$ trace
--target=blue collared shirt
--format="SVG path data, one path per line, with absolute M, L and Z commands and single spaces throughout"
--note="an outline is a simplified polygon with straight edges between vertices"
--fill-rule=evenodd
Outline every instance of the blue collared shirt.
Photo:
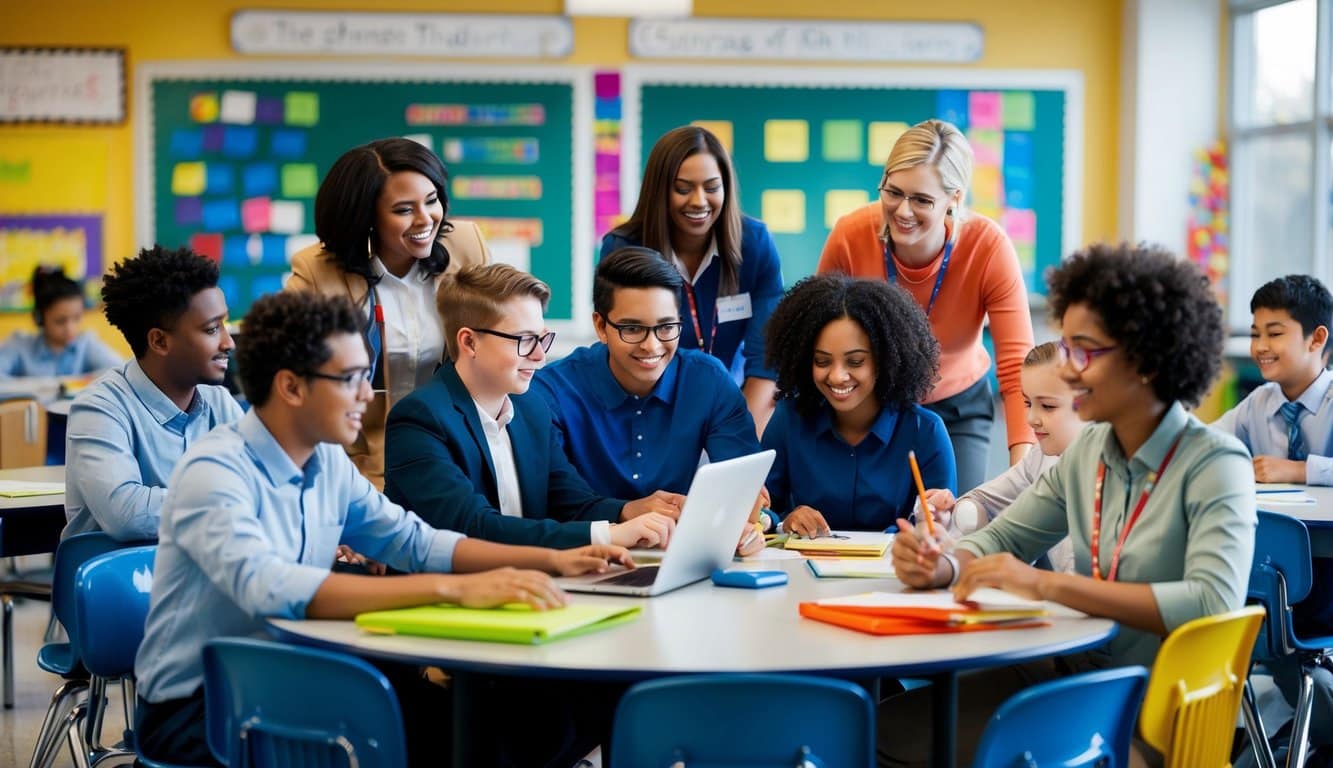
M 140 695 L 154 703 L 190 696 L 203 683 L 201 652 L 205 642 L 221 636 L 262 636 L 266 617 L 303 618 L 310 601 L 329 573 L 339 543 L 402 571 L 451 571 L 454 548 L 463 535 L 431 528 L 416 515 L 387 500 L 356 469 L 340 445 L 320 444 L 303 468 L 296 466 L 253 410 L 236 422 L 216 429 L 187 452 L 172 477 L 163 512 L 146 633 L 135 660 Z
M 243 412 L 224 386 L 198 385 L 188 411 L 182 411 L 149 379 L 135 359 L 102 376 L 74 399 L 68 419 L 66 461 L 66 526 L 61 537 L 100 529 L 121 541 L 155 538 L 168 478 L 184 452 L 217 425 L 237 420 Z
M 956 467 L 952 445 L 940 416 L 918 405 L 883 408 L 867 435 L 856 447 L 848 444 L 833 425 L 832 412 L 825 402 L 812 417 L 801 417 L 787 400 L 779 402 L 762 438 L 763 447 L 778 452 L 767 482 L 774 511 L 784 517 L 798 506 L 806 505 L 820 512 L 833 530 L 882 530 L 894 524 L 896 519 L 909 517 L 917 496 L 908 459 L 909 450 L 915 451 L 925 487 L 956 490 Z
M 618 498 L 639 498 L 659 490 L 687 493 L 703 451 L 714 462 L 759 452 L 754 422 L 734 381 L 716 358 L 694 350 L 678 350 L 649 395 L 643 397 L 627 394 L 610 372 L 607 345 L 599 343 L 580 349 L 537 372 L 532 389 L 542 394 L 549 403 L 554 423 L 563 436 L 565 455 L 598 494 Z
M 90 332 L 85 331 L 77 336 L 69 345 L 57 353 L 49 347 L 41 333 L 15 332 L 0 348 L 0 378 L 11 377 L 46 377 L 79 375 L 117 366 L 123 359 Z
M 1287 425 L 1279 410 L 1287 400 L 1277 382 L 1266 382 L 1211 425 L 1239 438 L 1254 456 L 1275 456 L 1286 459 L 1288 450 Z M 1333 485 L 1333 371 L 1324 370 L 1297 399 L 1304 407 L 1299 422 L 1308 450 L 1305 482 L 1310 485 Z

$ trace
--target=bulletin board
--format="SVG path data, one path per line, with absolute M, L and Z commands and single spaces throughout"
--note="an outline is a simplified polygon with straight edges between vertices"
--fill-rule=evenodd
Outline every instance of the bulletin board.
M 334 161 L 348 149 L 382 137 L 406 136 L 427 145 L 443 159 L 450 176 L 448 217 L 477 221 L 496 259 L 528 269 L 549 284 L 553 293 L 548 315 L 557 322 L 574 318 L 574 308 L 590 305 L 590 259 L 571 259 L 571 254 L 590 254 L 590 104 L 588 75 L 579 69 L 427 66 L 235 62 L 145 63 L 137 73 L 136 163 L 139 207 L 135 233 L 140 244 L 187 245 L 220 261 L 223 287 L 233 317 L 240 317 L 256 297 L 280 289 L 293 253 L 315 241 L 313 207 L 318 186 Z
M 1042 71 L 843 69 L 660 68 L 627 67 L 623 75 L 624 115 L 622 205 L 632 211 L 642 167 L 655 140 L 669 129 L 692 122 L 709 128 L 729 147 L 736 170 L 742 210 L 765 221 L 778 247 L 787 285 L 815 271 L 825 240 L 839 216 L 878 198 L 877 185 L 894 140 L 911 125 L 936 116 L 953 123 L 967 134 L 975 154 L 973 185 L 965 205 L 1003 225 L 1014 242 L 1030 294 L 1044 294 L 1043 272 L 1075 248 L 1081 239 L 1082 77 L 1078 72 Z

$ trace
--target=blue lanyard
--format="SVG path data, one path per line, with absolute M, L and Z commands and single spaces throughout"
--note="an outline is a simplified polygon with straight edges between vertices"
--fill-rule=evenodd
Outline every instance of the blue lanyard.
M 946 241 L 942 261 L 925 311 L 928 319 L 934 305 L 950 262 L 953 245 L 952 241 Z M 886 241 L 884 247 L 883 254 L 886 273 L 889 282 L 897 284 L 897 272 L 891 248 L 890 242 Z

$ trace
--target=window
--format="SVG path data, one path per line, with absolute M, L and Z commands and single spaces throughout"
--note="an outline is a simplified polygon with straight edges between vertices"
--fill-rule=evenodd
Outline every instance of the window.
M 1333 65 L 1333 0 L 1230 0 L 1231 49 L 1230 99 L 1232 255 L 1230 279 L 1230 325 L 1241 330 L 1249 327 L 1248 299 L 1256 288 L 1274 277 L 1296 272 L 1311 274 L 1333 286 L 1333 76 L 1329 73 Z

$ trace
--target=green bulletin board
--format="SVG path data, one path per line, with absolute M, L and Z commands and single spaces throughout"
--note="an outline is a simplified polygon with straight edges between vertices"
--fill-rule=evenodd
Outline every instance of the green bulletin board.
M 381 137 L 409 136 L 432 148 L 444 161 L 450 177 L 448 218 L 477 220 L 496 258 L 525 266 L 551 285 L 553 296 L 548 315 L 557 320 L 573 317 L 575 281 L 569 254 L 586 251 L 576 215 L 583 209 L 575 196 L 577 160 L 585 154 L 578 131 L 584 119 L 576 105 L 585 75 L 553 68 L 521 73 L 489 67 L 485 73 L 455 66 L 394 70 L 362 67 L 348 72 L 304 65 L 209 66 L 203 64 L 145 65 L 140 75 L 139 107 L 148 112 L 138 146 L 141 183 L 139 242 L 189 246 L 220 260 L 232 317 L 240 317 L 256 297 L 280 289 L 292 253 L 315 240 L 313 214 L 315 192 L 332 163 L 347 149 Z
M 742 210 L 765 221 L 779 249 L 786 285 L 814 272 L 827 235 L 839 215 L 878 198 L 877 186 L 892 143 L 908 126 L 936 116 L 954 123 L 968 135 L 976 154 L 972 185 L 966 206 L 1001 223 L 1014 241 L 1030 293 L 1044 294 L 1042 275 L 1078 242 L 1077 204 L 1081 158 L 1066 139 L 1081 128 L 1081 79 L 1074 73 L 1045 73 L 1027 78 L 1023 74 L 957 70 L 943 75 L 866 70 L 745 70 L 630 67 L 625 72 L 625 166 L 635 177 L 624 179 L 622 187 L 637 195 L 640 171 L 655 140 L 669 129 L 692 122 L 710 128 L 730 148 L 738 179 Z

